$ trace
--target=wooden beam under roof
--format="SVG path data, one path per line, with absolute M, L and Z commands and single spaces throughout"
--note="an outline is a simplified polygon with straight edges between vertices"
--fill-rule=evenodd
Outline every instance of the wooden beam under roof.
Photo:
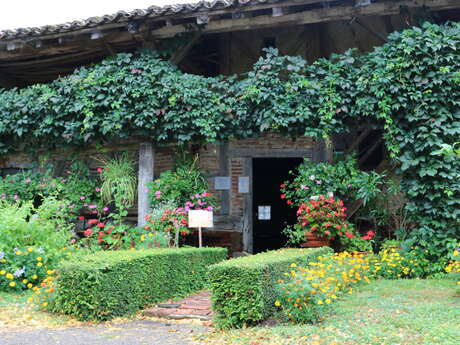
M 428 7 L 431 10 L 446 10 L 460 7 L 460 0 L 402 0 L 397 2 L 381 2 L 359 7 L 347 6 L 340 6 L 323 8 L 288 14 L 283 16 L 275 17 L 271 15 L 263 15 L 250 18 L 212 20 L 202 29 L 203 33 L 217 33 L 233 31 L 240 31 L 266 28 L 276 26 L 288 26 L 309 24 L 329 21 L 346 20 L 350 20 L 356 17 L 379 15 L 399 15 L 401 7 L 414 8 Z M 190 31 L 190 29 L 183 25 L 166 26 L 152 31 L 152 36 L 156 38 L 168 38 L 180 33 Z

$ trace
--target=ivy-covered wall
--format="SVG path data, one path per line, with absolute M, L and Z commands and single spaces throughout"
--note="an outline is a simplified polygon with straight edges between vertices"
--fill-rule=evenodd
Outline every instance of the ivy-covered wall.
M 460 235 L 459 213 L 460 209 L 459 161 L 451 157 L 431 155 L 442 144 L 458 141 L 460 128 L 460 23 L 452 23 L 441 26 L 430 24 L 391 35 L 388 43 L 371 53 L 363 54 L 353 51 L 319 60 L 309 66 L 302 57 L 280 56 L 276 50 L 269 50 L 264 57 L 260 58 L 249 73 L 236 77 L 205 77 L 183 73 L 154 52 L 118 55 L 90 68 L 81 68 L 72 75 L 44 85 L 37 85 L 19 90 L 0 90 L 0 140 L 2 153 L 13 152 L 21 142 L 28 148 L 46 147 L 50 149 L 63 145 L 81 145 L 89 142 L 96 143 L 115 138 L 148 137 L 157 144 L 183 142 L 214 142 L 256 136 L 267 131 L 275 131 L 294 138 L 303 136 L 326 137 L 335 132 L 342 132 L 365 124 L 384 129 L 387 147 L 392 157 L 400 166 L 403 188 L 409 201 L 408 208 L 414 228 L 410 237 L 411 243 L 425 247 L 429 256 L 435 257 L 449 249 Z

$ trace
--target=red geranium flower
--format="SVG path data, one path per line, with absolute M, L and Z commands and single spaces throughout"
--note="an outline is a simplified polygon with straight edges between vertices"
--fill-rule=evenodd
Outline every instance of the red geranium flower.
M 91 228 L 84 231 L 84 236 L 89 237 L 93 234 L 93 230 Z
M 98 223 L 97 226 L 98 228 L 102 228 L 106 225 L 103 223 Z
M 96 219 L 90 219 L 88 222 L 88 224 L 97 224 L 99 221 Z
M 345 236 L 349 238 L 353 238 L 354 236 L 352 233 L 348 232 L 347 233 L 346 231 Z
M 79 219 L 80 220 L 84 220 L 86 218 L 84 216 L 80 216 Z
M 286 197 L 286 195 L 285 194 L 281 194 L 280 198 L 283 199 L 287 198 Z

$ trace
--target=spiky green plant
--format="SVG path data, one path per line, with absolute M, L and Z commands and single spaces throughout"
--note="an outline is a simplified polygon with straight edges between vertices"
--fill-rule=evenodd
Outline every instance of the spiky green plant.
M 127 154 L 124 154 L 108 161 L 103 161 L 104 167 L 101 176 L 102 181 L 101 192 L 101 197 L 104 202 L 109 202 L 114 201 L 128 207 L 132 206 L 136 197 L 137 181 L 135 173 L 134 164 L 129 158 Z

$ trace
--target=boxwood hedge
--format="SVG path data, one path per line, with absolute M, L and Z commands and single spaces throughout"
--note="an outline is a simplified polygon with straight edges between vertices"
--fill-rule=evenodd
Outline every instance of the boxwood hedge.
M 276 297 L 275 286 L 277 282 L 290 267 L 291 263 L 304 264 L 319 257 L 332 253 L 332 249 L 328 247 L 310 249 L 283 249 L 230 260 L 210 266 L 209 271 L 209 281 L 212 293 L 213 310 L 215 314 L 215 324 L 220 328 L 239 327 L 264 320 L 274 312 L 275 308 L 274 304 Z
M 150 304 L 171 298 L 181 297 L 205 287 L 207 267 L 225 259 L 228 252 L 223 248 L 182 248 L 180 249 L 151 249 L 143 251 L 124 251 L 102 252 L 78 257 L 61 265 L 58 269 L 58 275 L 55 281 L 56 295 L 53 308 L 57 311 L 72 315 L 82 320 L 108 320 L 116 317 L 134 313 L 140 309 Z

